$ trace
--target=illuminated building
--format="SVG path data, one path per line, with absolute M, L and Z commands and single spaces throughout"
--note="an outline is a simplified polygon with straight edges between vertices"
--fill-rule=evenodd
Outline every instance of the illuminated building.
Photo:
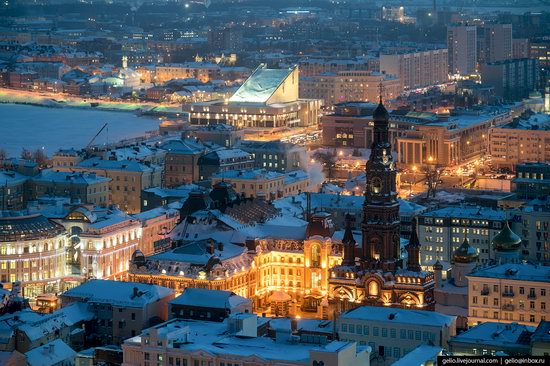
M 164 162 L 164 187 L 176 187 L 187 183 L 191 183 L 199 180 L 199 173 L 198 160 L 205 152 L 206 148 L 193 139 L 183 139 L 181 140 L 174 140 L 168 141 L 160 146 L 160 148 L 166 150 L 166 156 Z
M 190 124 L 195 125 L 226 124 L 239 127 L 268 128 L 301 127 L 316 125 L 321 104 L 319 100 L 309 99 L 299 99 L 299 73 L 297 67 L 286 69 L 269 69 L 262 63 L 237 91 L 227 101 L 218 100 L 207 102 L 194 103 L 190 105 L 184 105 L 183 110 L 190 113 Z
M 109 185 L 110 179 L 105 177 L 99 176 L 94 173 L 85 173 L 59 172 L 47 169 L 31 179 L 31 194 L 34 199 L 45 195 L 54 196 L 68 196 L 83 203 L 88 203 L 104 206 L 108 204 L 110 192 Z
M 475 325 L 482 322 L 493 321 L 503 323 L 516 323 L 534 326 L 546 320 L 547 309 L 550 293 L 550 267 L 531 264 L 520 261 L 521 238 L 511 230 L 509 226 L 505 225 L 501 232 L 493 238 L 492 243 L 495 250 L 496 264 L 486 266 L 478 268 L 467 276 L 468 280 L 468 325 Z
M 331 268 L 330 272 L 328 297 L 337 312 L 343 312 L 361 305 L 386 306 L 432 310 L 434 303 L 433 296 L 434 278 L 431 272 L 422 271 L 420 265 L 420 244 L 414 230 L 406 248 L 408 255 L 406 266 L 401 261 L 399 206 L 397 199 L 396 178 L 397 172 L 391 153 L 391 147 L 389 135 L 389 114 L 381 102 L 373 113 L 374 127 L 374 139 L 371 149 L 371 155 L 366 166 L 366 184 L 365 201 L 363 206 L 364 214 L 362 225 L 362 241 L 360 259 L 356 264 L 355 251 L 355 240 L 351 231 L 351 224 L 348 218 L 347 231 L 342 240 L 344 248 L 344 256 L 342 264 Z
M 397 53 L 385 54 L 380 54 L 380 71 L 393 75 L 399 80 L 401 89 L 408 90 L 442 84 L 448 82 L 448 51 L 445 47 L 438 49 L 429 49 L 413 51 L 402 51 Z M 390 98 L 386 95 L 386 99 L 394 99 L 398 94 L 394 95 Z M 388 86 L 383 85 L 385 89 Z
M 67 265 L 74 275 L 81 275 L 86 278 L 109 279 L 121 279 L 125 277 L 132 254 L 137 250 L 142 233 L 142 224 L 134 218 L 118 210 L 100 209 L 92 210 L 84 206 L 76 206 L 63 218 L 62 223 L 68 230 L 70 243 L 67 249 Z
M 512 24 L 486 23 L 477 28 L 478 56 L 477 54 L 479 64 L 490 63 L 501 61 L 513 59 L 513 49 Z
M 284 174 L 263 169 L 248 170 L 233 170 L 221 173 L 213 174 L 212 179 L 213 185 L 221 181 L 225 181 L 232 184 L 237 194 L 252 198 L 257 198 L 269 200 L 289 196 L 293 196 L 302 192 L 309 191 L 310 183 L 309 177 L 306 172 L 297 170 Z
M 451 74 L 466 75 L 475 73 L 477 60 L 477 28 L 473 25 L 456 24 L 447 26 L 447 42 L 449 61 L 449 69 Z
M 517 101 L 523 98 L 528 98 L 531 92 L 535 91 L 539 85 L 540 75 L 538 60 L 525 58 L 527 59 L 514 59 L 499 61 L 481 65 L 480 70 L 481 79 L 483 83 L 494 87 L 495 94 L 501 97 L 506 101 Z
M 369 345 L 375 354 L 383 358 L 385 362 L 391 364 L 421 345 L 428 343 L 444 348 L 448 348 L 448 342 L 452 336 L 456 335 L 455 317 L 433 312 L 428 312 L 419 310 L 387 308 L 374 309 L 366 307 L 360 307 L 341 315 L 339 319 L 339 340 L 354 341 L 360 344 Z M 430 365 L 430 363 L 420 363 L 416 362 L 402 365 Z
M 496 126 L 490 130 L 490 150 L 493 164 L 498 168 L 506 168 L 514 170 L 516 165 L 529 162 L 538 162 L 542 163 L 550 160 L 550 116 L 543 113 L 538 113 L 526 112 L 523 116 L 512 122 L 503 126 Z
M 311 365 L 316 366 L 347 366 L 351 365 L 370 366 L 370 348 L 358 345 L 354 342 L 319 340 L 315 341 L 313 336 L 307 337 L 294 336 L 290 329 L 280 329 L 273 339 L 262 334 L 262 329 L 266 327 L 266 319 L 252 314 L 241 313 L 232 315 L 224 322 L 215 322 L 203 320 L 192 320 L 174 319 L 145 330 L 137 336 L 125 340 L 122 346 L 124 357 L 122 365 L 127 366 L 149 365 L 149 360 L 160 360 L 168 365 L 184 366 L 207 365 L 251 365 L 274 366 L 282 365 L 293 366 Z
M 25 202 L 25 185 L 28 180 L 28 177 L 15 171 L 2 170 L 0 173 L 0 210 L 18 210 L 24 208 Z
M 275 292 L 285 292 L 305 311 L 316 312 L 321 309 L 321 303 L 326 297 L 328 289 L 328 269 L 341 261 L 341 245 L 332 242 L 331 236 L 334 231 L 328 214 L 319 214 L 313 217 L 306 233 L 307 240 L 276 239 L 270 238 L 252 240 L 247 243 L 248 247 L 209 239 L 203 239 L 186 243 L 172 250 L 146 258 L 140 251 L 133 256 L 129 277 L 131 281 L 156 284 L 172 288 L 179 292 L 188 287 L 230 291 L 236 294 L 253 300 L 255 312 L 270 308 L 270 296 Z M 200 218 L 196 213 L 193 217 Z
M 304 169 L 306 168 L 301 166 L 304 162 L 304 157 L 307 156 L 305 147 L 291 143 L 279 141 L 265 141 L 243 140 L 239 147 L 241 149 L 252 154 L 254 158 L 254 167 L 261 168 L 273 171 L 284 173 L 295 170 Z
M 463 242 L 466 234 L 471 245 L 478 252 L 480 262 L 484 263 L 494 258 L 494 252 L 490 245 L 491 240 L 496 236 L 501 229 L 506 218 L 506 212 L 492 208 L 472 206 L 464 206 L 460 207 L 447 207 L 419 214 L 418 235 L 422 245 L 421 258 L 422 266 L 430 266 L 439 260 L 442 264 L 451 263 L 454 253 Z
M 79 162 L 77 166 L 57 166 L 56 169 L 60 171 L 64 171 L 85 172 L 94 173 L 99 176 L 110 178 L 110 203 L 117 204 L 123 210 L 130 213 L 136 213 L 141 211 L 141 199 L 139 193 L 144 189 L 161 185 L 161 176 L 162 170 L 160 166 L 149 164 L 147 165 L 134 160 L 103 160 L 96 157 Z
M 389 140 L 398 155 L 397 163 L 401 166 L 406 165 L 410 166 L 427 164 L 430 156 L 439 165 L 450 166 L 458 165 L 478 158 L 487 152 L 489 143 L 489 128 L 499 126 L 512 121 L 510 109 L 488 107 L 469 110 L 455 110 L 451 116 L 440 116 L 434 113 L 424 112 L 409 112 L 401 113 L 395 110 L 389 117 Z M 323 130 L 323 142 L 324 146 L 369 148 L 374 138 L 374 123 L 372 115 L 375 106 L 370 103 L 349 103 L 337 104 L 333 113 L 321 117 L 321 123 Z
M 167 235 L 176 225 L 179 220 L 179 211 L 171 205 L 166 207 L 163 206 L 151 209 L 132 216 L 134 218 L 140 221 L 142 225 L 141 233 L 141 237 L 139 241 L 139 248 L 147 255 L 160 252 L 170 245 L 170 241 L 167 237 Z M 179 202 L 174 205 L 179 205 Z
M 65 261 L 67 239 L 66 232 L 63 226 L 39 214 L 24 216 L 12 216 L 0 217 L 0 279 L 3 284 L 10 284 L 20 280 L 24 297 L 33 297 L 42 293 L 63 291 L 65 289 L 63 280 L 66 274 Z
M 120 344 L 126 339 L 134 336 L 144 329 L 160 321 L 168 320 L 168 302 L 174 298 L 174 291 L 168 288 L 147 284 L 118 281 L 100 280 L 95 279 L 86 282 L 59 295 L 64 309 L 71 304 L 86 304 L 87 311 L 92 313 L 95 320 L 94 324 L 87 327 L 86 331 L 95 334 L 109 344 Z
M 219 66 L 215 64 L 191 62 L 187 63 L 179 64 L 171 64 L 157 65 L 155 69 L 155 83 L 161 84 L 174 79 L 186 79 L 193 78 L 205 83 L 211 80 L 221 79 L 221 71 Z
M 199 180 L 206 180 L 211 178 L 213 174 L 233 171 L 236 170 L 245 170 L 253 168 L 254 162 L 253 155 L 240 149 L 234 148 L 232 149 L 220 149 L 209 152 L 199 157 L 197 163 L 199 167 Z
M 322 99 L 325 105 L 330 106 L 337 103 L 348 101 L 371 101 L 376 100 L 381 84 L 383 87 L 385 98 L 389 100 L 396 98 L 400 95 L 403 90 L 401 81 L 391 73 L 385 74 L 378 72 L 355 70 L 357 71 L 339 71 L 338 73 L 318 75 L 300 78 L 300 96 L 303 98 Z

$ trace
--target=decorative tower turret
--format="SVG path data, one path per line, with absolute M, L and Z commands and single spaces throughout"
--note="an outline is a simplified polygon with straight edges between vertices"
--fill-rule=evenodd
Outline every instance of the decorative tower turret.
M 407 265 L 407 270 L 417 272 L 421 271 L 420 260 L 420 250 L 421 246 L 418 237 L 416 229 L 416 219 L 413 219 L 412 226 L 411 237 L 410 235 L 409 243 L 405 247 L 408 254 Z

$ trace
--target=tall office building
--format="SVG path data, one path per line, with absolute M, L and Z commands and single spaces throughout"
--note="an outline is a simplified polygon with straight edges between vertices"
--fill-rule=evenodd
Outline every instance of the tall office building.
M 457 24 L 459 25 L 450 25 L 447 29 L 447 39 L 449 62 L 449 69 L 451 74 L 467 75 L 476 71 L 477 53 L 477 39 L 476 26 Z

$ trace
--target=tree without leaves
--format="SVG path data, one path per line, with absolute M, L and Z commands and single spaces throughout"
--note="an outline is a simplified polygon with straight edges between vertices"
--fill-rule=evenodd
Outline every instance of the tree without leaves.
M 430 193 L 434 199 L 435 197 L 437 188 L 440 182 L 440 178 L 443 171 L 442 167 L 438 165 L 434 166 L 427 166 L 424 170 L 428 187 L 427 192 L 426 198 L 430 198 Z
M 38 148 L 33 154 L 33 160 L 41 167 L 43 167 L 47 165 L 48 158 L 44 151 L 45 150 Z

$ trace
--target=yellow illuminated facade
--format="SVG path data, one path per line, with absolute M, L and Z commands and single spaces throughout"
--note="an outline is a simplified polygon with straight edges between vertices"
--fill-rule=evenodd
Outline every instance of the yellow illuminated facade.
M 327 298 L 328 290 L 329 268 L 341 263 L 342 255 L 341 244 L 320 236 L 314 236 L 305 241 L 291 240 L 259 239 L 254 242 L 254 250 L 248 251 L 245 247 L 240 255 L 220 261 L 212 256 L 205 266 L 196 268 L 177 261 L 165 262 L 159 266 L 153 266 L 138 268 L 134 263 L 130 266 L 129 281 L 155 284 L 168 287 L 181 293 L 188 287 L 230 291 L 253 300 L 255 311 L 260 313 L 270 309 L 270 296 L 277 292 L 284 292 L 289 296 L 295 313 L 302 311 L 317 312 L 323 300 Z

